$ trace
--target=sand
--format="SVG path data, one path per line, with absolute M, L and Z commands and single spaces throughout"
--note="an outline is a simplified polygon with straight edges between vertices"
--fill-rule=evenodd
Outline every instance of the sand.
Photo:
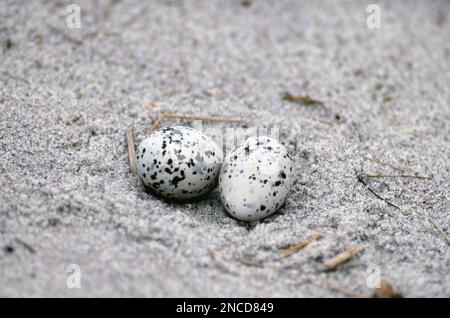
M 444 235 L 450 236 L 450 103 L 450 3 L 446 1 L 377 1 L 381 9 L 381 29 L 367 28 L 366 1 L 256 1 L 245 7 L 238 1 L 80 1 L 82 29 L 66 28 L 68 1 L 0 1 L 0 297 L 94 297 L 98 296 L 189 297 L 330 297 L 371 296 L 377 275 L 388 282 L 405 297 L 450 297 L 450 245 Z M 204 128 L 276 128 L 295 161 L 295 186 L 284 207 L 270 218 L 248 224 L 234 220 L 225 213 L 216 190 L 196 202 L 168 202 L 147 193 L 128 167 L 126 130 L 132 128 L 137 143 L 145 137 L 147 129 L 161 113 L 238 117 L 242 123 L 204 122 Z M 359 243 L 365 249 L 332 271 L 325 271 L 325 261 Z M 285 249 L 319 232 L 323 237 L 286 258 L 278 258 Z M 324 106 L 282 100 L 285 91 L 322 102 Z M 407 178 L 356 178 L 360 173 L 425 176 L 431 179 Z M 171 119 L 161 123 L 194 126 L 194 121 Z

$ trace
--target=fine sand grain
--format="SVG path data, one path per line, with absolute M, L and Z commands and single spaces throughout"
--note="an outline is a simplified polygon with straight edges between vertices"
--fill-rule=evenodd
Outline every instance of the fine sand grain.
M 65 26 L 69 1 L 27 1 L 1 0 L 0 13 L 0 296 L 86 296 L 323 297 L 372 296 L 372 275 L 379 273 L 385 284 L 406 297 L 450 296 L 450 197 L 450 1 L 379 1 L 382 21 L 381 29 L 368 29 L 366 6 L 375 1 L 253 1 L 247 6 L 238 1 L 78 1 L 81 7 L 82 29 L 70 29 Z M 140 142 L 153 122 L 163 113 L 238 118 L 244 122 L 204 121 L 204 128 L 259 127 L 279 128 L 280 138 L 294 157 L 296 184 L 283 209 L 263 221 L 245 224 L 226 216 L 216 191 L 195 202 L 167 202 L 147 193 L 130 170 L 127 147 L 127 131 L 132 128 L 136 144 Z M 81 271 L 81 289 L 67 287 L 68 265 L 76 263 Z M 193 126 L 194 121 L 167 118 L 160 125 L 181 124 Z M 329 270 L 326 265 L 342 253 L 349 257 Z M 431 178 L 387 177 L 401 174 Z M 355 254 L 353 249 L 356 245 L 364 248 Z

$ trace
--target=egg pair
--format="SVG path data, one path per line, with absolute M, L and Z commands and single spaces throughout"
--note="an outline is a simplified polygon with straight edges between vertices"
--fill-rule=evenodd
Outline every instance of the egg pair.
M 272 214 L 281 207 L 293 185 L 292 160 L 285 147 L 272 138 L 266 137 L 252 137 L 245 140 L 223 159 L 223 153 L 219 146 L 209 137 L 194 129 L 182 126 L 174 126 L 159 129 L 153 132 L 149 137 L 142 141 L 137 150 L 137 168 L 138 174 L 143 183 L 157 194 L 170 199 L 190 199 L 204 195 L 215 187 L 218 179 L 220 196 L 222 202 L 228 213 L 235 218 L 244 221 L 252 221 L 264 218 Z

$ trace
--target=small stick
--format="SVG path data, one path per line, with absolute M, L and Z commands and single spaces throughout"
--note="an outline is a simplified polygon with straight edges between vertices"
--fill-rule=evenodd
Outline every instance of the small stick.
M 135 144 L 133 134 L 133 132 L 131 128 L 127 130 L 127 137 L 128 153 L 128 157 L 130 166 L 130 170 L 133 175 L 136 175 L 137 167 L 136 161 Z
M 26 242 L 18 238 L 15 238 L 15 241 L 19 244 L 21 245 L 27 250 L 31 253 L 34 254 L 36 253 L 35 249 L 29 244 Z
M 383 201 L 390 206 L 395 208 L 399 210 L 400 210 L 400 207 L 399 207 L 394 204 L 390 202 L 386 199 L 382 197 L 376 192 L 371 188 L 368 185 L 364 180 L 363 178 L 358 175 L 357 177 L 358 181 L 362 183 L 367 189 L 370 192 L 379 199 Z
M 324 263 L 326 272 L 334 269 L 340 265 L 348 261 L 364 249 L 364 246 L 358 244 L 354 246 L 348 250 L 341 253 L 331 259 L 328 260 Z
M 361 177 L 372 178 L 410 178 L 423 179 L 432 180 L 432 177 L 426 176 L 421 176 L 411 175 L 401 174 L 397 175 L 391 174 L 374 174 L 366 173 L 362 173 L 357 176 L 361 178 L 363 178 Z
M 393 169 L 402 173 L 406 173 L 406 171 L 405 170 L 394 166 L 388 163 L 384 162 L 378 160 L 367 156 L 363 156 L 363 158 L 368 159 L 366 160 L 372 161 L 379 164 L 387 166 Z
M 146 14 L 149 9 L 149 7 L 150 6 L 146 5 L 134 15 L 132 16 L 124 22 L 122 26 L 128 26 L 132 24 L 134 22 L 141 17 Z
M 163 115 L 165 114 L 161 115 L 160 115 L 150 127 L 148 128 L 147 133 L 150 133 L 154 131 L 159 125 L 163 119 L 168 118 Z
M 316 123 L 320 123 L 329 125 L 333 125 L 335 124 L 331 121 L 324 119 L 320 118 L 316 118 L 304 116 L 302 116 L 301 120 L 314 122 Z
M 315 104 L 323 107 L 324 109 L 325 107 L 324 102 L 314 99 L 307 95 L 301 96 L 296 96 L 287 91 L 285 91 L 283 96 L 282 99 L 286 101 L 293 102 L 298 102 L 302 103 L 306 105 L 313 105 Z
M 181 114 L 167 113 L 168 114 L 163 114 L 159 115 L 159 116 L 154 123 L 147 131 L 147 133 L 151 133 L 152 132 L 158 127 L 162 120 L 170 118 L 173 119 L 186 119 L 191 120 L 212 121 L 234 122 L 239 122 L 242 120 L 235 118 L 222 117 L 204 116 L 194 116 Z
M 22 77 L 8 73 L 9 72 L 4 72 L 4 74 L 8 77 L 6 78 L 18 81 L 21 81 L 27 84 L 28 85 L 30 85 L 30 82 L 26 79 Z
M 450 243 L 450 238 L 445 232 L 442 227 L 427 214 L 425 213 L 421 213 L 424 214 L 428 221 L 441 233 L 448 243 L 449 245 Z
M 246 259 L 243 258 L 239 260 L 242 264 L 256 267 L 262 267 L 263 265 L 261 261 L 256 260 Z
M 112 0 L 106 5 L 102 11 L 101 16 L 101 18 L 102 22 L 106 20 L 110 17 L 111 13 L 113 7 L 117 5 L 121 0 Z
M 230 257 L 227 256 L 218 250 L 214 247 L 209 247 L 209 249 L 214 256 L 217 257 L 218 257 L 226 261 L 230 261 Z
M 320 239 L 323 236 L 320 234 L 315 234 L 311 236 L 295 245 L 283 251 L 281 255 L 278 259 L 281 259 L 289 256 L 295 253 L 308 245 L 312 242 Z
M 66 33 L 64 32 L 60 29 L 54 26 L 49 23 L 47 23 L 47 25 L 50 29 L 59 34 L 64 38 L 70 42 L 71 42 L 78 45 L 82 45 L 84 41 L 74 38 Z

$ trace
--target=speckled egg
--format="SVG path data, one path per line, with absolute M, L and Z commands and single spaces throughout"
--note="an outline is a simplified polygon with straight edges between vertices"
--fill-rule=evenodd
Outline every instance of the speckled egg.
M 149 137 L 142 141 L 137 150 L 137 169 L 138 175 L 144 184 L 162 196 L 175 199 L 187 199 L 200 196 L 211 190 L 216 184 L 223 157 L 222 149 L 210 138 L 199 131 L 188 127 L 180 126 L 160 128 L 153 132 Z
M 287 151 L 287 148 L 274 139 L 267 137 L 252 137 L 247 139 L 234 150 L 226 156 L 219 175 L 219 186 L 220 196 L 223 204 L 230 215 L 237 219 L 245 221 L 252 221 L 261 219 L 269 216 L 278 210 L 283 204 L 293 185 L 294 180 L 293 175 L 293 162 Z

